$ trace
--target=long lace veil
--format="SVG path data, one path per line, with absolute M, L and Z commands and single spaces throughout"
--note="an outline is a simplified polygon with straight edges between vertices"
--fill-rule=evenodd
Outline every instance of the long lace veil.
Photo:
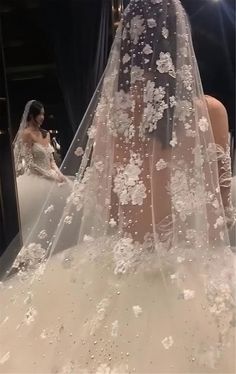
M 20 279 L 20 285 L 26 283 L 29 291 L 35 294 L 29 302 L 32 311 L 36 304 L 34 299 L 43 289 L 49 276 L 53 274 L 53 263 L 58 260 L 74 288 L 73 277 L 83 272 L 86 262 L 95 263 L 101 278 L 104 271 L 110 271 L 117 278 L 142 271 L 159 269 L 162 275 L 159 280 L 165 285 L 171 280 L 181 289 L 180 298 L 193 298 L 194 293 L 184 275 L 187 268 L 198 275 L 203 295 L 200 304 L 204 304 L 206 320 L 210 320 L 220 338 L 209 336 L 209 343 L 223 351 L 232 325 L 234 300 L 232 296 L 233 278 L 233 261 L 229 246 L 225 215 L 219 182 L 216 148 L 192 43 L 189 22 L 179 0 L 131 0 L 119 25 L 106 69 L 62 166 L 62 171 L 67 175 L 77 174 L 72 193 L 61 201 L 56 198 L 52 190 L 47 198 L 35 227 L 11 268 L 6 271 L 5 282 L 16 282 L 13 288 L 17 291 L 16 279 Z M 108 278 L 103 287 L 115 286 L 117 280 Z M 57 284 L 47 284 L 48 291 L 53 295 Z M 72 318 L 72 304 L 68 308 L 66 319 Z M 61 342 L 54 340 L 52 344 L 55 353 Z M 91 276 L 89 285 L 96 284 L 97 280 Z M 70 294 L 65 284 L 62 292 Z M 194 334 L 190 327 L 186 334 Z M 79 340 L 74 343 L 76 348 Z M 16 271 L 18 276 L 12 276 Z
M 32 104 L 35 100 L 31 100 L 26 103 L 19 128 L 17 133 L 13 142 L 14 156 L 15 168 L 17 177 L 18 176 L 24 174 L 27 170 L 28 162 L 30 151 L 23 141 L 22 139 L 22 135 L 24 131 L 27 126 L 27 121 L 30 108 Z
M 131 2 L 118 29 L 105 72 L 63 163 L 62 170 L 66 175 L 77 175 L 73 193 L 58 213 L 52 190 L 46 199 L 42 213 L 36 226 L 29 238 L 28 243 L 35 243 L 51 253 L 57 249 L 63 235 L 63 249 L 77 244 L 85 234 L 91 234 L 91 230 L 99 236 L 110 230 L 109 220 L 117 222 L 117 230 L 131 234 L 138 230 L 141 242 L 146 233 L 157 235 L 161 222 L 171 226 L 172 235 L 171 246 L 185 241 L 188 230 L 194 230 L 203 246 L 213 237 L 217 247 L 223 241 L 227 240 L 227 233 L 222 226 L 213 227 L 220 215 L 224 222 L 224 211 L 221 201 L 218 178 L 216 149 L 214 149 L 214 141 L 193 48 L 188 20 L 178 1 L 166 2 L 151 0 L 141 7 L 140 2 Z M 132 217 L 135 211 L 138 221 L 143 211 L 149 211 L 146 217 L 147 226 L 140 231 L 137 224 L 127 222 L 129 209 Z M 38 233 L 47 230 L 47 240 L 38 238 Z M 129 171 L 135 170 L 137 174 L 129 176 Z M 148 206 L 153 208 L 144 210 L 141 205 Z

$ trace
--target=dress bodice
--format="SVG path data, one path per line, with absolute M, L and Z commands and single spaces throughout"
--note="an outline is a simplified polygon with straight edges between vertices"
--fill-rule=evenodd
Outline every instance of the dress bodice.
M 34 143 L 32 147 L 32 161 L 30 165 L 30 172 L 35 173 L 35 171 L 40 170 L 38 169 L 43 170 L 47 172 L 51 170 L 51 161 L 53 150 L 54 152 L 53 147 L 49 144 L 46 146 L 41 145 L 43 144 L 38 143 Z

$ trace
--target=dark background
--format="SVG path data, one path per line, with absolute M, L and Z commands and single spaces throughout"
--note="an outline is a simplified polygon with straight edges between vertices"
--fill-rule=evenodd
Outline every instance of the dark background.
M 35 99 L 42 101 L 46 108 L 45 128 L 50 129 L 58 129 L 62 145 L 63 157 L 77 128 L 105 66 L 112 38 L 111 15 L 111 0 L 59 0 L 55 1 L 45 0 L 1 0 L 0 6 L 3 40 L 10 107 L 12 132 L 14 136 L 18 128 L 25 104 L 28 100 Z

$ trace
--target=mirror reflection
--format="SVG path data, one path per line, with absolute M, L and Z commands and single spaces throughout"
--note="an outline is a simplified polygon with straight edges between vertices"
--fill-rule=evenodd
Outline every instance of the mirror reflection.
M 51 138 L 50 133 L 42 128 L 45 116 L 45 110 L 43 104 L 36 100 L 31 100 L 26 104 L 18 132 L 13 145 L 14 151 L 14 156 L 20 211 L 23 239 L 25 239 L 30 231 L 39 213 L 46 196 L 50 190 L 53 182 L 57 183 L 61 187 L 62 184 L 68 184 L 69 180 L 60 171 L 56 163 L 54 156 L 56 149 L 53 147 L 58 145 L 55 138 Z

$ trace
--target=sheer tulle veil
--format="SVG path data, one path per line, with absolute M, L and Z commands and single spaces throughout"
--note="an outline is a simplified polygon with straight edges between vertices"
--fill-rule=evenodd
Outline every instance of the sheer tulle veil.
M 22 117 L 18 132 L 17 133 L 13 142 L 14 156 L 16 175 L 19 175 L 24 174 L 27 169 L 27 160 L 29 152 L 26 147 L 22 141 L 22 134 L 25 129 L 26 129 L 27 125 L 27 121 L 31 105 L 36 100 L 31 100 L 26 103 L 24 111 Z
M 0 336 L 5 345 L 3 353 L 3 368 L 6 373 L 16 369 L 16 360 L 22 371 L 77 373 L 130 373 L 133 369 L 138 373 L 179 373 L 183 372 L 230 373 L 234 371 L 235 280 L 234 259 L 229 246 L 225 212 L 222 202 L 218 171 L 217 152 L 191 39 L 191 32 L 186 14 L 178 0 L 131 0 L 119 25 L 106 69 L 62 166 L 63 174 L 76 176 L 72 193 L 60 200 L 51 189 L 37 222 L 24 247 L 3 279 L 1 292 L 4 304 L 0 322 Z M 10 337 L 16 328 L 17 332 L 12 345 Z M 12 320 L 12 327 L 9 331 L 8 318 Z

